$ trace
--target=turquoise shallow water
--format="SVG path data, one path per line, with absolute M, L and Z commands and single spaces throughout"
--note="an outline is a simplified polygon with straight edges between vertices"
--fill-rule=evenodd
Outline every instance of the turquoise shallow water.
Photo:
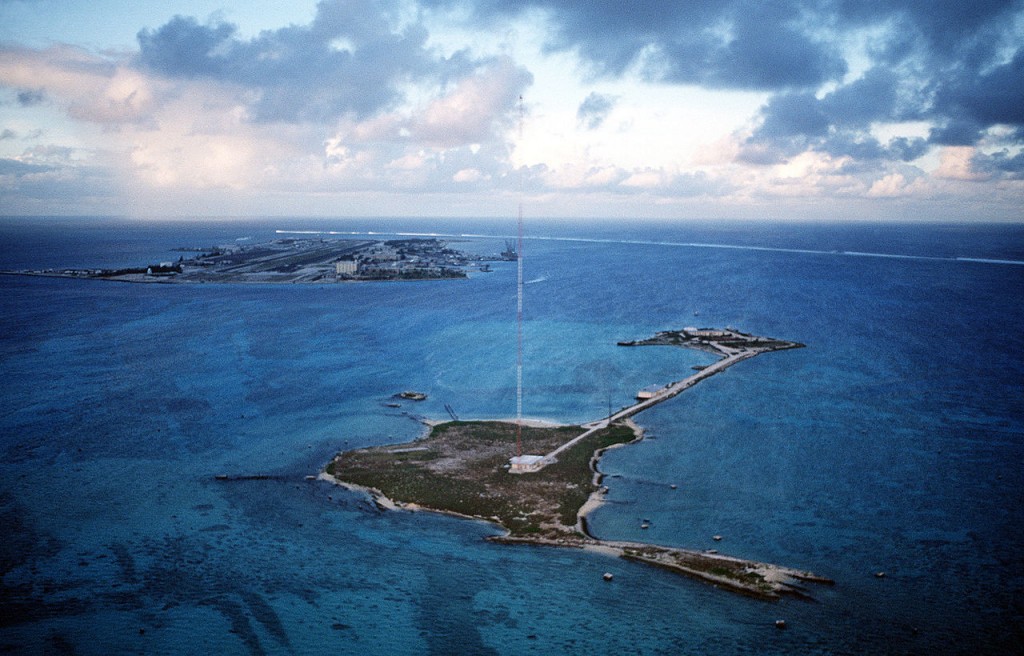
M 36 653 L 647 653 L 1007 653 L 1022 642 L 1024 525 L 1024 309 L 1024 230 L 999 227 L 595 224 L 529 224 L 526 250 L 526 414 L 561 421 L 586 421 L 627 403 L 637 388 L 678 378 L 709 355 L 665 348 L 623 349 L 614 343 L 685 325 L 728 325 L 809 345 L 745 362 L 639 417 L 650 439 L 604 457 L 610 502 L 591 517 L 597 535 L 695 547 L 715 546 L 727 553 L 820 571 L 838 580 L 834 588 L 813 588 L 817 602 L 761 603 L 646 567 L 578 552 L 490 544 L 491 525 L 425 514 L 380 513 L 361 496 L 308 480 L 340 448 L 411 440 L 422 430 L 414 416 L 444 417 L 447 402 L 464 418 L 510 417 L 515 411 L 515 267 L 505 263 L 465 281 L 325 286 L 151 286 L 0 276 L 0 512 L 3 516 L 1 649 Z M 277 228 L 491 234 L 459 246 L 496 253 L 514 225 L 369 221 L 130 225 L 91 221 L 11 221 L 0 228 L 0 268 L 123 265 L 174 257 L 173 247 L 273 237 Z M 411 388 L 428 392 L 429 400 L 387 409 L 392 393 Z M 218 473 L 267 475 L 265 480 L 224 483 L 213 479 Z M 956 257 L 1004 260 L 1011 263 L 966 262 Z

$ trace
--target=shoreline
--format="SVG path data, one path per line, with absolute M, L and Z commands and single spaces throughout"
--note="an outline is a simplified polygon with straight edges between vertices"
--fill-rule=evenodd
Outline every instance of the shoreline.
M 610 557 L 619 558 L 657 567 L 744 595 L 766 601 L 776 601 L 787 595 L 809 600 L 814 600 L 798 583 L 809 582 L 832 586 L 835 581 L 807 571 L 719 554 L 639 542 L 602 540 L 584 532 L 579 539 L 513 536 L 508 529 L 492 519 L 409 503 L 397 503 L 377 489 L 345 482 L 323 471 L 316 479 L 358 493 L 367 495 L 381 511 L 429 512 L 464 519 L 483 522 L 504 529 L 504 534 L 484 537 L 488 541 L 501 544 L 564 548 L 573 548 Z M 741 571 L 739 576 L 728 572 Z
M 389 282 L 397 283 L 414 282 L 427 282 L 469 280 L 468 276 L 452 277 L 392 278 L 342 279 L 299 280 L 244 280 L 182 279 L 154 277 L 144 278 L 111 277 L 78 275 L 37 271 L 0 271 L 0 275 L 106 282 L 129 284 L 194 286 L 239 285 L 321 285 L 326 286 Z
M 277 238 L 266 242 L 212 246 L 208 248 L 180 247 L 173 250 L 191 254 L 187 260 L 183 254 L 164 262 L 152 262 L 115 268 L 99 267 L 67 267 L 2 271 L 6 274 L 97 280 L 149 284 L 181 284 L 204 283 L 240 284 L 330 284 L 341 282 L 414 281 L 467 279 L 469 270 L 502 258 L 497 256 L 472 255 L 448 248 L 447 242 L 436 238 L 414 238 L 383 240 Z
M 564 481 L 563 464 L 553 479 L 537 473 L 559 462 L 556 456 L 567 452 L 587 438 L 594 438 L 598 446 L 585 462 L 579 452 L 567 459 L 572 468 L 587 466 L 592 489 L 582 501 L 566 509 L 575 509 L 574 523 L 565 513 L 560 520 L 557 514 L 530 530 L 522 530 L 522 516 L 507 516 L 493 507 L 479 514 L 470 514 L 420 503 L 414 495 L 410 501 L 400 502 L 388 497 L 380 488 L 343 481 L 337 474 L 336 464 L 361 453 L 379 453 L 382 447 L 371 447 L 339 453 L 317 478 L 370 497 L 381 510 L 427 511 L 486 522 L 504 530 L 502 535 L 487 536 L 487 540 L 500 543 L 579 548 L 655 566 L 760 599 L 775 600 L 784 595 L 812 598 L 797 582 L 804 581 L 832 585 L 832 580 L 807 571 L 723 555 L 714 550 L 699 551 L 640 542 L 601 540 L 589 532 L 588 517 L 604 504 L 608 488 L 602 484 L 604 476 L 600 469 L 601 458 L 611 449 L 630 445 L 644 440 L 645 430 L 632 420 L 633 416 L 684 391 L 739 362 L 767 352 L 802 347 L 802 344 L 751 336 L 734 330 L 687 329 L 677 332 L 660 333 L 652 340 L 619 344 L 627 346 L 665 344 L 708 350 L 724 357 L 687 377 L 668 384 L 651 395 L 604 418 L 577 426 L 539 419 L 511 419 L 460 421 L 421 420 L 428 428 L 430 437 L 440 427 L 447 425 L 462 431 L 485 424 L 518 425 L 539 430 L 582 428 L 583 432 L 562 443 L 543 456 L 544 466 L 532 471 L 514 474 L 526 477 L 543 476 L 536 481 Z M 460 463 L 462 467 L 480 466 L 462 450 L 437 453 L 427 459 L 436 467 Z M 387 481 L 395 469 L 361 470 L 365 480 Z M 599 434 L 614 428 L 630 430 L 633 439 L 607 440 Z M 693 338 L 713 332 L 722 338 L 722 343 Z M 570 487 L 583 486 L 582 469 L 570 469 L 578 482 Z M 477 476 L 492 477 L 493 460 L 484 470 L 477 469 Z M 512 493 L 521 502 L 531 498 L 520 488 L 511 488 L 519 491 Z M 408 453 L 418 449 L 386 451 L 389 455 Z M 435 503 L 444 497 L 429 494 L 417 498 L 433 498 Z M 441 448 L 435 442 L 421 450 Z M 376 476 L 365 477 L 368 471 L 378 471 Z M 458 504 L 467 509 L 464 496 Z M 447 487 L 437 479 L 433 485 Z M 422 436 L 411 444 L 425 442 Z M 408 498 L 408 488 L 400 496 Z
M 521 535 L 516 535 L 496 517 L 483 517 L 411 502 L 397 502 L 378 489 L 345 481 L 325 471 L 320 472 L 316 479 L 368 497 L 380 511 L 428 512 L 487 523 L 502 530 L 501 534 L 484 537 L 489 541 L 501 544 L 572 548 L 651 565 L 760 600 L 775 601 L 784 596 L 794 596 L 805 599 L 814 599 L 799 583 L 804 582 L 833 585 L 833 580 L 808 571 L 711 552 L 641 542 L 606 540 L 595 537 L 586 526 L 587 517 L 604 503 L 603 497 L 608 489 L 600 485 L 603 476 L 598 467 L 601 457 L 609 450 L 634 444 L 644 439 L 644 429 L 627 418 L 627 423 L 635 435 L 633 440 L 599 448 L 591 453 L 590 464 L 593 484 L 597 487 L 578 510 L 574 534 L 567 533 L 555 538 Z M 515 423 L 495 420 L 499 423 Z
M 627 418 L 624 423 L 634 431 L 635 439 L 629 442 L 616 444 L 598 449 L 593 452 L 590 462 L 590 468 L 593 474 L 592 483 L 596 489 L 589 495 L 587 500 L 577 513 L 576 530 L 591 539 L 598 540 L 588 529 L 587 521 L 590 514 L 605 504 L 605 496 L 609 489 L 601 484 L 605 475 L 598 468 L 600 460 L 607 451 L 628 446 L 643 441 L 645 434 L 644 429 L 631 420 Z

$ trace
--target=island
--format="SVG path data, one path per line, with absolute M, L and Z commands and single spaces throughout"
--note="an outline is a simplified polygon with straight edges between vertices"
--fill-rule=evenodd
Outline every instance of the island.
M 390 240 L 324 239 L 305 239 L 283 238 L 264 243 L 203 247 L 181 247 L 173 249 L 181 254 L 175 259 L 120 269 L 63 268 L 55 269 L 8 271 L 2 273 L 11 274 L 93 279 L 143 283 L 324 283 L 354 281 L 411 280 L 436 280 L 466 278 L 468 269 L 490 272 L 490 261 L 514 261 L 519 255 L 507 245 L 505 253 L 488 256 L 470 254 L 450 248 L 446 241 L 435 238 L 415 238 Z
M 505 543 L 524 543 L 594 550 L 692 576 L 730 590 L 765 599 L 778 599 L 782 594 L 809 596 L 802 582 L 833 583 L 828 579 L 810 572 L 722 555 L 715 550 L 694 550 L 643 543 L 600 540 L 589 533 L 586 516 L 601 504 L 608 487 L 603 486 L 599 463 L 604 451 L 643 439 L 643 432 L 630 417 L 667 399 L 743 359 L 770 351 L 797 348 L 802 344 L 753 336 L 730 329 L 688 329 L 661 333 L 650 339 L 621 345 L 670 345 L 705 349 L 723 355 L 722 359 L 685 379 L 667 385 L 605 418 L 580 426 L 558 426 L 523 420 L 430 422 L 428 432 L 411 443 L 349 450 L 336 455 L 319 478 L 370 495 L 380 508 L 436 511 L 492 522 L 502 527 L 505 533 L 488 539 Z

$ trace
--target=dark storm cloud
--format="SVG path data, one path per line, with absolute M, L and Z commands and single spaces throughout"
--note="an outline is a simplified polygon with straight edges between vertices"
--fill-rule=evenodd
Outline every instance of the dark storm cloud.
M 1024 179 L 1024 152 L 1020 152 L 1015 155 L 1011 156 L 1008 151 L 1004 150 L 990 155 L 980 153 L 975 156 L 972 162 L 973 168 L 978 171 L 985 173 L 1013 179 Z
M 783 94 L 773 97 L 763 110 L 765 119 L 759 131 L 764 136 L 776 138 L 781 137 L 785 138 L 803 136 L 825 136 L 831 123 L 821 104 L 812 93 L 802 93 L 800 94 Z
M 825 82 L 840 79 L 848 68 L 835 47 L 806 32 L 800 25 L 801 16 L 798 8 L 784 3 L 756 3 L 746 7 L 737 6 L 727 7 L 716 19 L 731 25 L 727 36 L 707 34 L 713 25 L 688 26 L 678 35 L 665 35 L 665 40 L 654 44 L 660 71 L 654 70 L 648 75 L 669 82 L 704 85 L 709 87 L 760 90 L 816 87 Z
M 966 70 L 940 87 L 936 95 L 936 106 L 947 114 L 959 118 L 972 120 L 982 125 L 1004 124 L 1020 126 L 1024 125 L 1024 50 L 1018 49 L 1011 61 L 985 72 Z
M 919 137 L 913 138 L 901 137 L 897 137 L 890 140 L 886 148 L 888 158 L 898 160 L 905 162 L 910 162 L 924 155 L 928 148 L 928 142 L 924 139 Z
M 909 84 L 904 84 L 898 74 L 888 68 L 876 67 L 869 70 L 861 77 L 850 83 L 840 87 L 825 96 L 821 103 L 821 111 L 830 117 L 830 121 L 844 125 L 862 127 L 881 119 L 895 121 L 914 119 L 920 117 L 917 109 L 923 101 Z
M 229 52 L 235 44 L 233 40 L 236 30 L 235 25 L 223 24 L 212 26 L 202 26 L 193 17 L 175 16 L 166 24 L 155 31 L 144 29 L 138 33 L 142 63 L 155 71 L 172 76 L 197 77 L 201 76 L 224 77 L 230 68 Z
M 884 160 L 910 162 L 924 155 L 929 148 L 929 140 L 922 138 L 895 137 L 884 143 L 872 136 L 864 129 L 839 127 L 830 121 L 811 95 L 801 96 L 785 96 L 781 102 L 777 97 L 771 104 L 771 113 L 761 129 L 741 147 L 739 159 L 750 164 L 767 165 L 778 164 L 806 150 L 816 150 L 837 157 L 851 157 L 858 160 Z
M 676 83 L 699 84 L 712 87 L 769 90 L 780 88 L 808 87 L 841 77 L 847 66 L 831 43 L 818 38 L 806 24 L 805 2 L 791 0 L 771 3 L 728 0 L 668 3 L 663 0 L 636 0 L 627 3 L 610 0 L 514 0 L 505 2 L 496 0 L 422 0 L 422 4 L 433 6 L 470 6 L 478 20 L 488 21 L 515 15 L 530 7 L 548 11 L 556 28 L 547 45 L 551 50 L 575 50 L 600 74 L 619 75 L 638 63 L 649 79 Z
M 544 10 L 556 27 L 547 45 L 552 50 L 575 50 L 597 74 L 617 76 L 636 69 L 651 80 L 726 89 L 764 90 L 774 94 L 760 112 L 761 124 L 746 144 L 743 157 L 749 161 L 774 162 L 807 147 L 903 160 L 922 151 L 922 142 L 874 144 L 867 133 L 873 122 L 929 121 L 934 127 L 929 142 L 939 145 L 974 145 L 994 124 L 1017 128 L 1017 143 L 1024 124 L 1024 34 L 1024 0 L 897 0 L 893 2 L 866 2 L 862 0 L 716 0 L 670 3 L 659 0 L 640 0 L 630 3 L 602 0 L 420 0 L 424 5 L 472 7 L 474 20 L 489 21 L 516 15 L 528 8 Z M 845 36 L 871 33 L 864 50 L 869 62 L 865 74 L 843 84 L 849 66 L 839 48 Z M 829 94 L 821 96 L 821 88 L 834 85 Z
M 867 71 L 862 77 L 827 94 L 820 98 L 812 92 L 786 92 L 775 95 L 760 110 L 761 124 L 747 141 L 740 158 L 754 164 L 775 164 L 810 147 L 837 156 L 850 156 L 862 159 L 892 159 L 907 161 L 923 155 L 928 146 L 923 139 L 896 139 L 888 145 L 883 145 L 867 133 L 873 122 L 895 122 L 925 118 L 920 109 L 920 95 L 913 86 L 905 84 L 894 72 L 877 67 Z
M 980 139 L 983 128 L 979 123 L 969 119 L 948 119 L 940 125 L 929 129 L 929 142 L 937 145 L 950 146 L 970 146 L 974 144 Z
M 386 3 L 365 0 L 355 2 L 321 1 L 314 23 L 263 32 L 251 39 L 241 39 L 234 24 L 221 23 L 202 25 L 193 18 L 177 16 L 156 30 L 145 29 L 138 33 L 140 65 L 168 77 L 205 78 L 232 83 L 259 92 L 252 109 L 257 120 L 272 121 L 326 120 L 351 112 L 364 118 L 400 100 L 399 85 L 413 78 L 429 78 L 444 82 L 448 77 L 468 72 L 474 64 L 461 53 L 449 59 L 438 58 L 425 49 L 427 32 L 415 23 L 396 32 L 387 17 Z
M 874 49 L 875 66 L 860 78 L 825 96 L 818 105 L 834 131 L 854 129 L 864 133 L 872 122 L 926 121 L 932 124 L 927 142 L 945 146 L 968 146 L 976 144 L 991 126 L 1004 125 L 1019 128 L 1024 125 L 1024 40 L 1016 30 L 1022 13 L 1022 2 L 991 2 L 975 3 L 909 2 L 894 6 L 891 18 L 895 27 L 881 48 Z M 920 140 L 910 144 L 896 144 L 882 152 L 884 157 L 903 159 L 924 153 Z M 877 21 L 880 16 L 861 7 L 852 16 L 858 20 Z M 770 126 L 774 119 L 771 102 L 762 109 L 764 125 Z M 842 152 L 841 143 L 825 143 L 822 149 L 835 154 Z M 753 141 L 773 139 L 763 128 L 755 133 Z M 843 154 L 858 155 L 851 150 Z
M 577 112 L 577 120 L 588 129 L 596 129 L 602 124 L 615 105 L 617 99 L 610 96 L 591 92 L 583 101 L 580 105 Z
M 855 132 L 843 132 L 831 136 L 820 143 L 819 148 L 824 151 L 834 156 L 849 156 L 859 160 L 886 160 L 908 162 L 912 161 L 923 155 L 928 147 L 928 142 L 924 139 L 919 137 L 915 138 L 897 137 L 884 144 L 876 138 Z
M 886 45 L 890 59 L 902 59 L 915 45 L 929 52 L 935 60 L 957 61 L 986 56 L 982 52 L 1000 46 L 1013 15 L 1021 10 L 1021 0 L 974 0 L 967 2 L 960 0 L 898 0 L 891 2 L 866 2 L 862 0 L 841 0 L 837 2 L 819 2 L 816 11 L 823 14 L 834 12 L 840 27 L 849 28 L 876 25 L 888 22 L 894 25 L 897 34 Z

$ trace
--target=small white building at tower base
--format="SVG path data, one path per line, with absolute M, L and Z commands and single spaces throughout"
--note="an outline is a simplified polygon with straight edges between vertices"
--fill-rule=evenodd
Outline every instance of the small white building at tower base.
M 526 473 L 539 471 L 548 463 L 543 455 L 521 455 L 510 458 L 510 473 Z

